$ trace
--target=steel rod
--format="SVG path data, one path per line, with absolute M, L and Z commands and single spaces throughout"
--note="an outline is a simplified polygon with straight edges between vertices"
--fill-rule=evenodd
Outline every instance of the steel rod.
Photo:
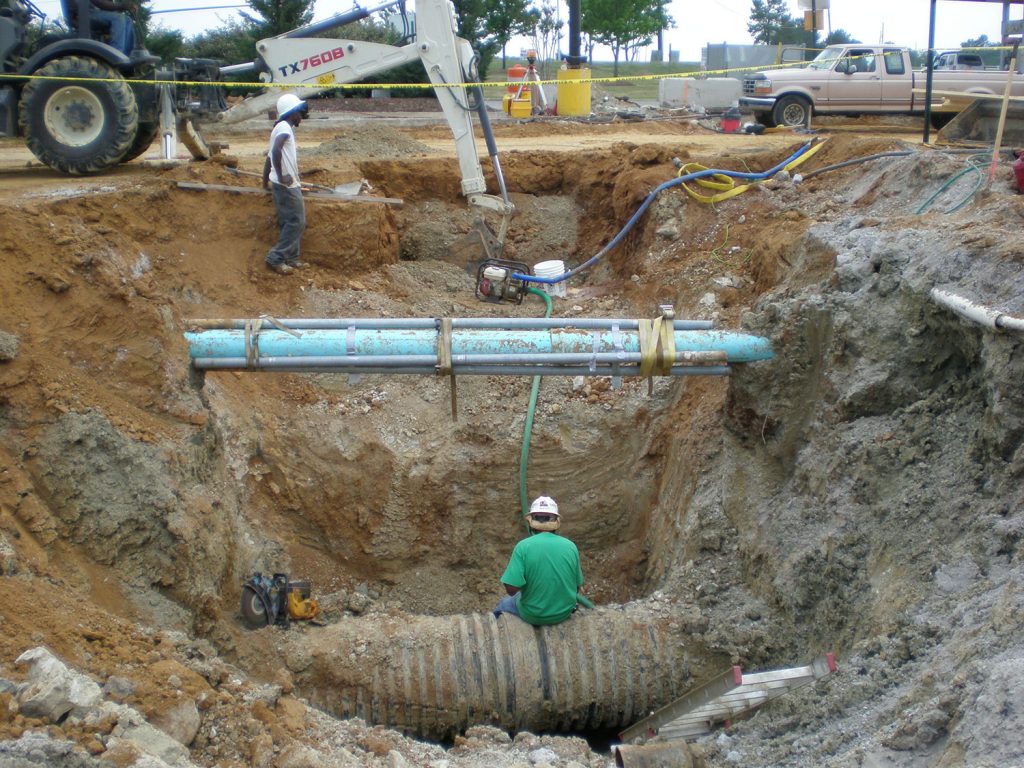
M 244 357 L 224 358 L 195 358 L 192 363 L 195 368 L 203 370 L 239 370 L 348 373 L 357 374 L 409 374 L 434 375 L 438 373 L 436 366 L 426 365 L 381 365 L 365 366 L 348 357 L 337 357 L 312 356 L 308 357 L 264 357 L 251 366 Z M 452 373 L 459 375 L 528 375 L 593 376 L 640 376 L 640 365 L 597 365 L 592 368 L 586 365 L 510 365 L 463 364 L 452 366 Z M 674 376 L 691 375 L 727 375 L 730 369 L 729 365 L 674 365 L 668 374 Z
M 474 329 L 541 329 L 545 328 L 610 329 L 616 326 L 621 330 L 638 330 L 639 319 L 585 318 L 453 318 L 453 328 Z M 318 329 L 345 329 L 352 327 L 359 329 L 431 329 L 437 327 L 438 320 L 433 318 L 274 318 L 273 323 L 295 330 Z M 227 329 L 244 330 L 247 323 L 253 323 L 260 319 L 199 318 L 184 320 L 186 327 L 200 329 Z M 712 330 L 715 322 L 708 320 L 675 320 L 672 327 L 676 330 Z M 267 329 L 274 327 L 270 320 L 264 318 L 262 328 Z

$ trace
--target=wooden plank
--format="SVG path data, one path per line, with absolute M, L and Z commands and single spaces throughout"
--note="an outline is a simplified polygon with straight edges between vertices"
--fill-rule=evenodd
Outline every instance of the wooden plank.
M 344 202 L 371 203 L 380 203 L 398 205 L 404 204 L 402 199 L 360 195 L 345 195 L 327 192 L 305 192 L 302 197 L 306 198 Z M 256 194 L 265 195 L 270 194 L 270 190 L 265 190 L 260 187 L 200 183 L 196 182 L 177 181 L 178 188 L 202 191 L 218 191 L 242 194 Z

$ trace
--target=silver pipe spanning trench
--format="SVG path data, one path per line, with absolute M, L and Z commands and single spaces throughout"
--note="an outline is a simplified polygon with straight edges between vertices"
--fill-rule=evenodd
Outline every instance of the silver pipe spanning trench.
M 452 318 L 452 328 L 497 329 L 531 329 L 554 328 L 585 329 L 612 329 L 616 326 L 622 330 L 638 330 L 640 321 L 636 319 L 585 318 Z M 437 328 L 438 320 L 433 318 L 289 318 L 279 319 L 262 317 L 263 322 L 297 330 L 320 329 L 431 329 Z M 256 320 L 221 318 L 188 319 L 183 322 L 186 327 L 200 329 L 228 329 L 243 330 Z M 674 330 L 711 330 L 715 323 L 709 320 L 674 320 L 673 325 Z
M 625 376 L 642 376 L 639 366 L 539 366 L 452 366 L 453 375 L 587 376 L 602 376 L 606 377 Z M 260 365 L 255 370 L 371 375 L 376 374 L 408 374 L 437 375 L 436 367 L 414 366 L 350 366 L 330 364 L 318 364 L 307 359 L 284 358 L 261 358 Z M 245 358 L 196 358 L 193 364 L 198 370 L 238 370 L 247 368 Z M 672 367 L 666 375 L 675 376 L 702 375 L 721 376 L 728 375 L 731 369 L 729 365 L 712 366 L 682 365 Z
M 624 728 L 677 697 L 697 679 L 706 677 L 729 662 L 690 642 L 673 617 L 657 617 L 634 606 L 581 610 L 560 625 L 535 628 L 513 616 L 484 614 L 433 617 L 408 615 L 352 618 L 317 629 L 315 635 L 286 633 L 280 653 L 295 678 L 297 690 L 314 704 L 342 718 L 357 717 L 425 738 L 446 739 L 474 724 L 489 724 L 513 732 L 576 732 Z

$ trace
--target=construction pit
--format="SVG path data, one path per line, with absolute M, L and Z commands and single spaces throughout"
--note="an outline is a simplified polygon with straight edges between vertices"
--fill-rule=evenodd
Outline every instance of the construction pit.
M 831 651 L 837 672 L 713 730 L 636 765 L 773 766 L 1011 766 L 1024 764 L 1024 490 L 1024 352 L 1019 331 L 972 321 L 935 298 L 934 288 L 1016 319 L 1024 313 L 1024 208 L 1007 163 L 971 197 L 980 170 L 961 174 L 970 155 L 921 146 L 913 125 L 837 122 L 812 134 L 719 135 L 685 121 L 508 121 L 495 127 L 505 176 L 515 207 L 504 256 L 523 262 L 585 262 L 619 232 L 653 189 L 678 174 L 674 158 L 712 168 L 764 172 L 810 141 L 825 143 L 800 166 L 727 200 L 703 204 L 679 186 L 661 193 L 619 246 L 569 282 L 552 318 L 655 318 L 660 308 L 771 340 L 774 359 L 734 366 L 726 377 L 544 377 L 532 412 L 530 376 L 458 376 L 453 407 L 450 377 L 193 370 L 184 334 L 197 318 L 543 318 L 546 304 L 531 294 L 521 305 L 479 302 L 467 264 L 450 247 L 472 227 L 447 129 L 436 120 L 322 119 L 315 114 L 297 130 L 303 180 L 329 186 L 357 181 L 402 205 L 308 200 L 303 258 L 311 267 L 283 277 L 262 262 L 277 233 L 269 196 L 180 188 L 177 183 L 256 186 L 229 168 L 259 172 L 269 123 L 224 131 L 225 159 L 162 166 L 137 160 L 106 176 L 70 180 L 37 165 L 15 140 L 0 141 L 0 434 L 0 766 L 215 766 L 222 768 L 613 766 L 615 734 L 734 664 L 751 671 L 795 667 Z M 525 481 L 529 494 L 555 496 L 563 512 L 563 533 L 579 545 L 590 608 L 543 632 L 490 612 L 503 593 L 498 577 L 524 530 L 519 489 L 527 414 L 533 414 Z M 255 571 L 309 579 L 322 621 L 250 630 L 239 618 L 241 584 Z M 41 705 L 55 663 L 44 647 L 73 675 L 67 707 Z M 829 168 L 878 153 L 906 153 Z

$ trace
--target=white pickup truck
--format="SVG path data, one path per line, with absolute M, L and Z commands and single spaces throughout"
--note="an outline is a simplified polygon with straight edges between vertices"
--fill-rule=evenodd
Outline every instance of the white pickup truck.
M 926 71 L 912 69 L 908 49 L 891 46 L 867 46 L 860 44 L 830 45 L 806 66 L 757 72 L 744 77 L 740 105 L 765 125 L 807 126 L 812 114 L 843 115 L 878 114 L 924 114 L 925 108 Z M 1006 86 L 1008 72 L 996 70 L 934 70 L 932 91 L 987 94 L 1002 94 Z M 932 94 L 933 123 L 939 126 L 952 118 L 959 107 L 944 104 L 944 96 Z M 1013 75 L 1011 96 L 1024 96 L 1024 77 L 1018 72 Z

